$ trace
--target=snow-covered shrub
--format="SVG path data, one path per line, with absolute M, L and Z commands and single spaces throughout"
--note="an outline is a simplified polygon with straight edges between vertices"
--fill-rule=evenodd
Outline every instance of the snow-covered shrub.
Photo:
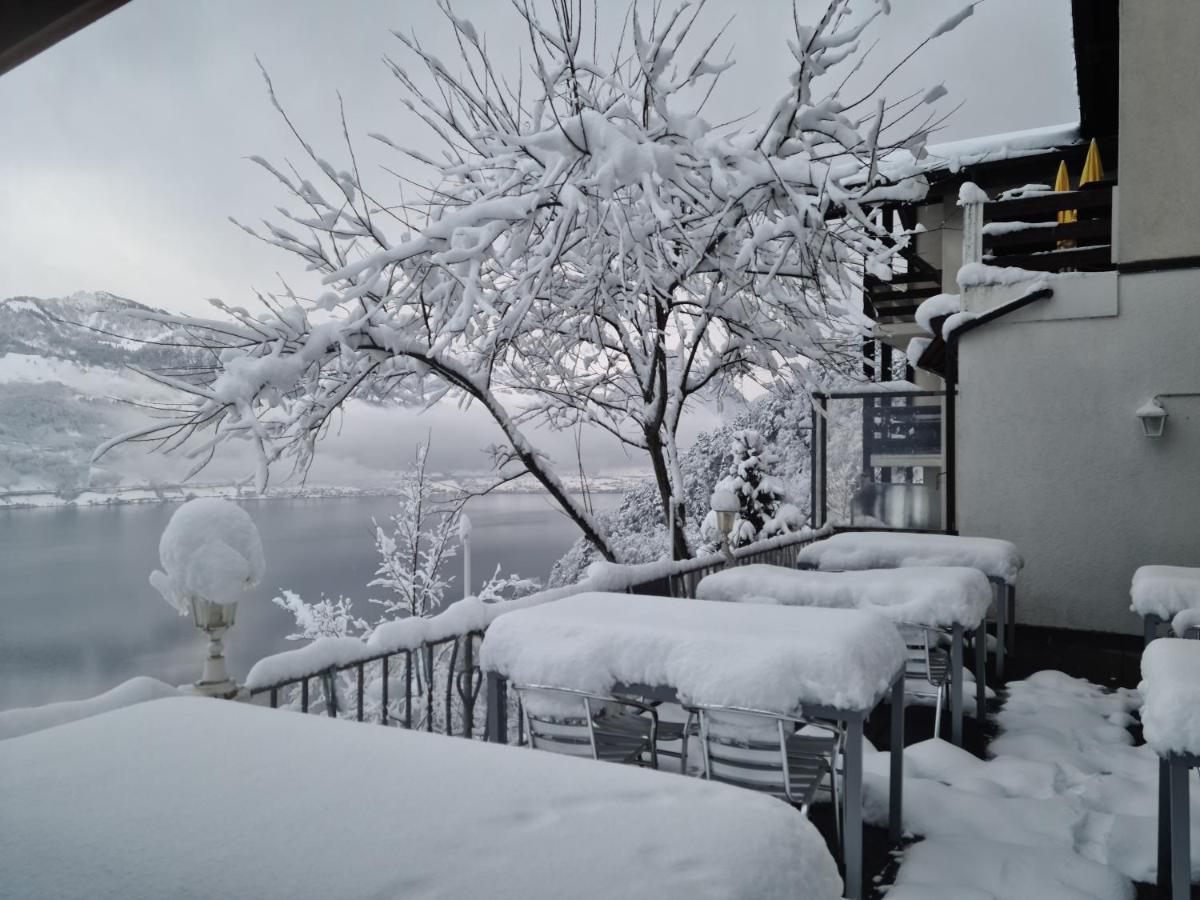
M 725 491 L 733 495 L 739 507 L 729 540 L 733 547 L 744 546 L 760 539 L 799 529 L 801 522 L 799 510 L 792 504 L 785 502 L 786 491 L 783 482 L 772 472 L 780 457 L 767 446 L 758 430 L 741 429 L 733 433 L 729 451 L 732 459 L 726 474 L 715 486 L 715 491 Z M 716 514 L 710 510 L 703 521 L 702 532 L 709 543 L 718 544 L 722 538 L 716 525 Z
M 150 582 L 180 615 L 190 614 L 192 599 L 201 599 L 216 603 L 235 603 L 242 593 L 258 584 L 265 571 L 263 549 L 257 529 L 249 515 L 233 502 L 215 498 L 201 498 L 186 502 L 174 512 L 160 539 L 159 554 L 163 570 L 155 570 L 150 577 Z

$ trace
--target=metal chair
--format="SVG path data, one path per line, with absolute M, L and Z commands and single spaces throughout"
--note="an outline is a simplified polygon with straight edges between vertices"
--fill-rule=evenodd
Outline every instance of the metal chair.
M 825 785 L 826 775 L 840 845 L 842 832 L 838 766 L 845 739 L 841 730 L 832 725 L 750 708 L 734 707 L 697 706 L 687 708 L 697 713 L 703 754 L 704 778 L 770 794 L 792 804 L 805 813 Z
M 654 705 L 634 698 L 599 695 L 576 690 L 536 684 L 513 685 L 517 693 L 527 737 L 531 748 L 606 761 L 659 767 L 659 743 L 681 742 L 681 766 L 686 770 L 687 744 L 690 723 L 661 722 Z M 537 699 L 553 701 L 553 711 L 538 711 Z M 530 699 L 534 699 L 534 711 L 530 709 Z
M 928 683 L 935 691 L 935 712 L 934 737 L 939 737 L 943 711 L 951 679 L 951 667 L 949 653 L 939 645 L 940 631 L 931 627 L 911 625 L 900 625 L 899 629 L 907 647 L 908 655 L 906 666 L 906 696 L 926 694 L 920 687 L 921 682 Z M 914 682 L 919 686 L 915 689 L 910 690 L 908 684 Z

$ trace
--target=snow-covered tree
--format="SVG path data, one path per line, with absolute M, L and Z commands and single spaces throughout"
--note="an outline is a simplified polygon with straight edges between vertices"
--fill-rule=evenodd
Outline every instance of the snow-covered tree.
M 737 499 L 739 510 L 729 539 L 732 547 L 740 547 L 761 539 L 798 529 L 803 521 L 797 506 L 787 502 L 784 483 L 774 474 L 774 468 L 779 461 L 778 455 L 772 451 L 758 431 L 753 429 L 741 429 L 733 433 L 729 451 L 732 458 L 726 474 L 716 485 L 714 489 L 729 491 Z M 720 537 L 716 527 L 715 514 L 710 511 L 702 527 L 705 537 L 713 544 L 719 543 Z
M 603 48 L 580 1 L 551 0 L 549 17 L 526 1 L 513 4 L 528 35 L 525 70 L 510 78 L 473 25 L 441 5 L 461 54 L 452 70 L 411 35 L 396 34 L 422 76 L 389 59 L 404 104 L 430 128 L 442 151 L 437 157 L 375 137 L 430 169 L 429 190 L 420 203 L 380 199 L 362 178 L 347 130 L 347 163 L 335 167 L 297 134 L 311 173 L 256 160 L 282 185 L 294 205 L 253 235 L 301 258 L 325 285 L 319 296 L 263 295 L 261 313 L 217 304 L 225 319 L 173 319 L 194 342 L 214 351 L 213 371 L 153 376 L 192 397 L 171 420 L 123 437 L 177 446 L 202 430 L 212 434 L 193 450 L 202 462 L 225 439 L 247 438 L 259 451 L 258 484 L 265 484 L 268 465 L 288 455 L 303 471 L 331 417 L 352 396 L 430 404 L 448 395 L 483 406 L 505 435 L 496 461 L 534 476 L 604 558 L 616 557 L 610 540 L 521 428 L 534 418 L 558 427 L 596 425 L 647 456 L 663 511 L 675 504 L 674 554 L 688 555 L 678 425 L 694 401 L 736 391 L 744 380 L 806 379 L 806 359 L 821 358 L 841 334 L 856 333 L 866 322 L 847 297 L 864 271 L 886 280 L 906 237 L 892 233 L 870 211 L 874 203 L 920 197 L 925 179 L 879 161 L 894 149 L 921 150 L 941 87 L 888 103 L 876 84 L 851 97 L 846 87 L 861 64 L 860 39 L 891 4 L 832 0 L 815 25 L 797 24 L 789 48 L 795 63 L 788 87 L 765 114 L 721 125 L 703 119 L 704 104 L 731 59 L 715 59 L 717 39 L 695 39 L 701 5 L 668 11 L 656 5 L 647 19 L 637 4 L 614 45 Z M 291 126 L 268 80 L 271 99 Z
M 445 566 L 457 554 L 459 525 L 462 514 L 463 497 L 446 497 L 445 491 L 439 492 L 427 474 L 428 442 L 417 447 L 413 465 L 402 475 L 397 487 L 397 510 L 389 519 L 390 531 L 373 519 L 375 530 L 375 544 L 380 560 L 375 579 L 367 586 L 388 588 L 392 596 L 371 601 L 383 606 L 385 615 L 428 616 L 438 612 L 454 579 Z

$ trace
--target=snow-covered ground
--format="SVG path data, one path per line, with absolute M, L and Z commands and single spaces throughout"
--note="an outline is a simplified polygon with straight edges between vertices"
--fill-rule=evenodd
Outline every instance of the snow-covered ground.
M 199 698 L 152 701 L 0 743 L 0 895 L 16 897 L 74 897 L 446 898 L 679 897 L 793 899 L 801 885 L 806 900 L 836 900 L 842 887 L 834 861 L 817 830 L 800 812 L 770 797 L 700 780 L 508 747 Z
M 1017 897 L 1044 900 L 1120 900 L 1134 896 L 1132 881 L 1154 882 L 1157 862 L 1157 756 L 1147 745 L 1135 746 L 1129 728 L 1142 703 L 1138 692 L 1123 689 L 1113 692 L 1059 672 L 1045 671 L 1008 685 L 1008 697 L 997 717 L 1001 733 L 989 746 L 991 758 L 982 760 L 941 740 L 929 740 L 909 746 L 905 753 L 904 828 L 920 840 L 904 852 L 894 886 L 887 889 L 887 900 L 968 900 Z M 868 755 L 866 791 L 871 819 L 886 824 L 887 754 Z M 1200 791 L 1192 790 L 1192 848 L 1200 848 Z

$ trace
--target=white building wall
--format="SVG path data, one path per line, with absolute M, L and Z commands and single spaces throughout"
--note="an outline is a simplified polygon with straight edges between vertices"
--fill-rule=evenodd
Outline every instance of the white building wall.
M 959 348 L 958 456 L 958 526 L 961 534 L 1007 538 L 1018 544 L 1027 562 L 1018 589 L 1018 620 L 1029 624 L 1103 631 L 1138 632 L 1140 622 L 1129 610 L 1129 583 L 1136 566 L 1151 563 L 1200 566 L 1200 397 L 1163 400 L 1170 414 L 1164 437 L 1146 439 L 1134 412 L 1148 396 L 1161 392 L 1200 391 L 1200 273 L 1197 269 L 1119 276 L 1114 310 L 1111 273 L 1054 280 L 1055 296 L 964 335 Z M 1087 293 L 1094 292 L 1095 318 L 1074 318 L 1088 313 Z
M 1197 113 L 1197 91 L 1200 86 L 1200 3 L 1195 0 L 1122 0 L 1120 7 L 1119 117 L 1120 171 L 1119 261 L 1123 262 L 1200 255 L 1200 166 L 1196 162 L 1196 148 L 1200 146 L 1200 117 Z

